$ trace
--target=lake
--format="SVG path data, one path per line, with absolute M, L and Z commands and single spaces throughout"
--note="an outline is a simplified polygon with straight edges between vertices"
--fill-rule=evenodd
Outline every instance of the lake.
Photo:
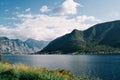
M 97 76 L 104 80 L 119 80 L 120 78 L 120 55 L 3 55 L 2 61 L 6 61 L 7 60 L 14 64 L 15 63 L 21 63 L 29 65 L 35 67 L 44 67 L 50 69 L 65 69 L 70 71 L 77 76 L 79 76 L 81 74 L 86 74 L 90 75 Z

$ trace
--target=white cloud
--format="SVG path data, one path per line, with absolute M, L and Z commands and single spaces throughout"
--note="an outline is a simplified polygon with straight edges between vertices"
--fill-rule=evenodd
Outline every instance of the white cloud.
M 89 21 L 94 21 L 92 22 L 97 21 L 99 22 L 100 20 L 95 18 L 94 16 L 88 16 L 84 15 L 82 16 L 77 16 L 76 19 L 78 22 L 82 22 Z
M 22 18 L 28 18 L 26 19 L 31 18 L 32 18 L 34 17 L 30 14 L 25 14 L 27 15 L 22 14 L 18 14 L 17 17 Z
M 0 27 L 0 32 L 1 36 L 6 36 L 12 38 L 18 38 L 24 40 L 28 38 L 31 38 L 39 40 L 51 40 L 55 38 L 65 34 L 72 31 L 73 29 L 77 29 L 82 30 L 86 29 L 92 25 L 94 24 L 89 24 L 85 23 L 86 19 L 87 21 L 91 21 L 95 24 L 99 20 L 92 16 L 85 16 L 87 15 L 79 16 L 74 18 L 70 18 L 66 16 L 56 16 L 40 15 L 28 15 L 22 14 L 20 15 L 19 13 L 18 17 L 22 19 L 24 18 L 24 21 L 22 23 L 16 24 L 14 25 L 17 27 L 13 28 L 7 28 L 3 26 Z
M 81 6 L 81 5 L 73 0 L 65 0 L 60 7 L 54 9 L 53 12 L 55 12 L 55 13 L 63 15 L 68 14 L 76 14 L 77 12 L 77 7 L 80 6 Z
M 24 11 L 28 12 L 32 9 L 30 8 L 28 8 Z
M 13 30 L 13 29 L 8 28 L 2 25 L 0 25 L 0 36 L 2 36 L 11 37 L 15 35 L 13 34 L 11 34 Z
M 41 7 L 40 10 L 41 12 L 45 12 L 49 11 L 48 7 L 45 5 Z

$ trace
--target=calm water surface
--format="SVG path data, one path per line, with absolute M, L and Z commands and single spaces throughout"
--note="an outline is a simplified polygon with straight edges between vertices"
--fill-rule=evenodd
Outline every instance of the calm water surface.
M 2 59 L 4 62 L 4 60 L 8 60 L 12 63 L 14 64 L 15 63 L 21 63 L 36 67 L 45 67 L 49 69 L 65 69 L 70 71 L 74 74 L 78 76 L 81 74 L 87 74 L 91 75 L 98 76 L 102 79 L 105 80 L 120 80 L 120 55 L 4 55 Z

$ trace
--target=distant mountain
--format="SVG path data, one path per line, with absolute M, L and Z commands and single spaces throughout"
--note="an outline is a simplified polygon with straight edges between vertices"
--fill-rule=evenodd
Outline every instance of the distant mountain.
M 47 46 L 50 41 L 40 41 L 32 39 L 27 39 L 25 42 L 28 46 L 36 51 L 38 51 L 42 49 L 46 46 Z
M 15 54 L 25 54 L 29 53 L 34 52 L 31 48 L 29 48 L 27 44 L 26 44 L 22 41 L 18 39 L 9 39 L 5 37 L 0 37 L 0 53 L 7 53 L 12 54 L 10 53 Z
M 6 37 L 0 37 L 0 53 L 1 53 L 5 54 L 3 53 L 10 54 L 27 54 L 37 52 L 37 51 L 42 49 L 45 45 L 48 45 L 44 43 L 43 45 L 43 42 L 40 41 L 40 42 L 36 40 L 31 39 L 31 43 L 30 40 L 30 39 L 25 41 L 25 42 L 22 41 L 18 39 L 10 39 Z M 37 43 L 34 45 L 32 44 Z M 36 46 L 39 45 L 41 46 Z
M 62 53 L 64 54 L 77 52 L 78 53 L 107 53 L 107 52 L 109 53 L 120 52 L 120 35 L 119 37 L 120 31 L 120 21 L 118 20 L 119 21 L 115 21 L 103 23 L 95 25 L 88 29 L 84 31 L 80 31 L 76 29 L 74 30 L 70 33 L 60 37 L 54 40 L 47 45 L 49 46 L 47 46 L 39 52 L 37 53 L 46 53 L 50 54 L 55 53 Z

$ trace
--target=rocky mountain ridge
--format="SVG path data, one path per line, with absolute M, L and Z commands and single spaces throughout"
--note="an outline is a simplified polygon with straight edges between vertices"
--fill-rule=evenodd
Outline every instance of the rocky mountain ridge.
M 29 42 L 29 39 L 25 41 L 24 41 L 17 39 L 10 39 L 6 37 L 0 37 L 0 53 L 1 53 L 5 54 L 3 53 L 8 54 L 29 54 L 34 53 L 40 50 L 49 43 L 43 44 L 45 45 L 41 45 L 42 43 L 42 41 L 33 40 L 32 38 L 31 42 Z M 35 43 L 39 45 L 40 45 L 42 46 L 37 46 L 33 45 L 35 46 L 31 45 L 30 47 L 30 43 L 35 44 L 33 43 Z M 45 43 L 45 41 L 43 42 Z

